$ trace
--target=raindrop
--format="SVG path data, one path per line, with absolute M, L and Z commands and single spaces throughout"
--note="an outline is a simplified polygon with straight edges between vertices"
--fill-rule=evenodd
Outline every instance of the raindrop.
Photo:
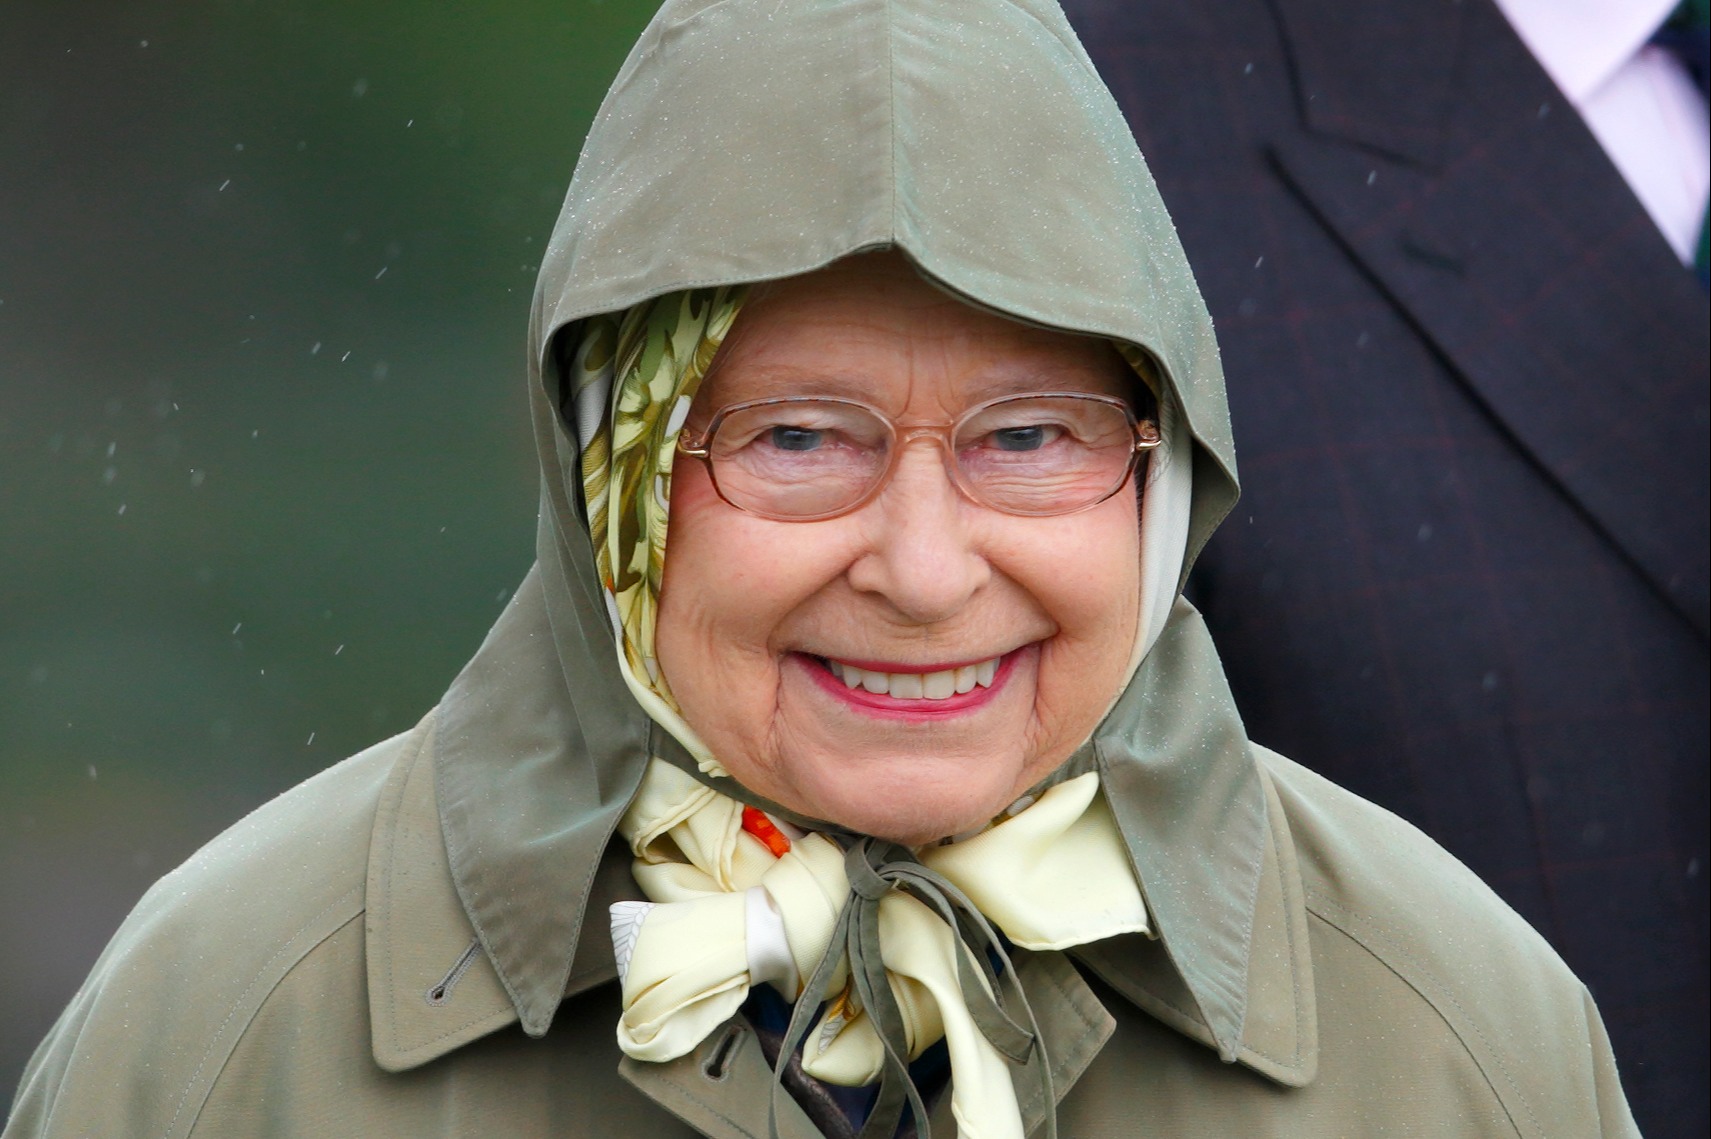
M 149 41 L 145 39 L 138 42 L 141 48 L 147 48 L 149 45 Z
M 205 482 L 205 472 L 193 469 L 190 474 L 190 485 L 193 487 L 200 487 Z
M 388 266 L 382 266 L 374 276 L 373 280 L 378 280 L 386 274 Z
M 242 142 L 234 144 L 234 150 L 241 153 L 245 150 L 245 146 Z
M 1357 347 L 1364 348 L 1370 341 L 1370 333 L 1363 330 L 1358 336 L 1356 341 Z
M 1244 66 L 1244 74 L 1251 74 L 1254 70 L 1254 64 L 1250 62 Z
M 1263 254 L 1256 259 L 1253 267 L 1257 270 L 1262 266 L 1265 259 Z
M 241 621 L 234 625 L 230 634 L 235 636 L 242 628 L 242 623 Z
M 306 746 L 312 745 L 316 736 L 316 732 L 312 730 L 306 742 Z
M 1375 184 L 1377 177 L 1377 170 L 1370 170 L 1365 183 L 1370 186 Z
M 117 514 L 121 516 L 125 514 L 128 508 L 127 504 L 121 504 L 117 510 Z
M 1417 532 L 1417 541 L 1423 543 L 1428 541 L 1433 537 L 1434 531 L 1432 525 L 1428 522 L 1422 522 L 1419 526 Z
M 255 439 L 259 437 L 259 429 L 254 429 L 251 433 L 251 438 Z
M 406 128 L 409 128 L 413 126 L 413 118 L 406 122 Z
M 98 777 L 97 773 L 97 769 L 95 765 L 91 764 L 87 767 L 88 778 L 92 781 L 96 781 Z
M 113 483 L 117 476 L 117 468 L 113 466 L 108 466 L 102 473 L 102 482 L 105 486 Z
M 228 180 L 223 181 L 219 188 L 219 191 L 222 192 L 231 184 L 231 179 L 226 179 Z
M 352 353 L 348 349 L 340 358 L 340 363 L 347 361 Z
M 1537 117 L 1541 120 L 1549 116 L 1550 111 L 1550 103 L 1540 103 L 1537 113 Z
M 317 355 L 321 349 L 322 345 L 322 342 L 316 341 L 312 346 L 310 350 L 311 355 Z
M 116 452 L 116 441 L 111 441 L 106 450 L 106 455 L 110 458 L 114 456 Z
M 368 89 L 368 80 L 365 78 L 359 78 L 353 83 L 352 90 L 353 97 L 360 98 L 364 96 Z
M 345 647 L 345 644 L 340 644 L 334 651 L 333 655 L 336 656 L 341 655 Z

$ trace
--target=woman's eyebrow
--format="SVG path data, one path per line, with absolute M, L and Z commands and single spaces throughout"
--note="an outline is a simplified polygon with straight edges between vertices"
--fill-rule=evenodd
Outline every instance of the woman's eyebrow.
M 871 374 L 831 371 L 791 365 L 747 365 L 738 370 L 727 370 L 715 376 L 722 399 L 743 400 L 773 396 L 822 396 L 835 397 L 875 393 L 886 386 L 886 378 Z
M 891 378 L 883 374 L 826 370 L 794 365 L 761 364 L 723 373 L 718 391 L 722 399 L 736 401 L 773 396 L 879 397 L 891 393 Z M 1102 378 L 1096 370 L 1076 365 L 1057 370 L 1036 364 L 1017 366 L 1000 365 L 963 378 L 959 386 L 970 403 L 1010 395 L 1059 390 L 1105 390 L 1113 385 L 1097 382 Z

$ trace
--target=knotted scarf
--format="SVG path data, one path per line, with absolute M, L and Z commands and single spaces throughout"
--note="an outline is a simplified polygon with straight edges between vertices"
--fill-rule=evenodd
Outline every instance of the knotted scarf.
M 953 1116 L 966 1139 L 1022 1139 L 1020 1116 L 1007 1062 L 1025 1063 L 1036 1038 L 1024 1000 L 1002 996 L 1015 981 L 989 919 L 1016 947 L 1056 951 L 1123 933 L 1152 932 L 1120 837 L 1093 772 L 1053 786 L 1033 802 L 967 840 L 915 851 L 862 838 L 846 847 L 823 833 L 772 839 L 776 821 L 744 824 L 748 809 L 661 760 L 653 760 L 620 829 L 635 855 L 634 876 L 652 902 L 619 902 L 611 914 L 625 1006 L 617 1033 L 621 1049 L 640 1060 L 669 1061 L 687 1053 L 738 1010 L 753 985 L 769 981 L 798 1005 L 783 1055 L 806 1035 L 801 1064 L 808 1074 L 829 1083 L 860 1087 L 897 1071 L 942 1037 L 951 1056 Z M 925 1112 L 905 1076 L 892 1082 L 924 1124 Z M 883 1093 L 870 1118 L 890 1116 L 886 1139 L 898 1116 L 885 1110 Z M 824 1001 L 825 1013 L 810 1035 L 806 1018 Z M 876 960 L 885 983 L 852 959 Z M 888 1018 L 896 1031 L 875 1030 Z

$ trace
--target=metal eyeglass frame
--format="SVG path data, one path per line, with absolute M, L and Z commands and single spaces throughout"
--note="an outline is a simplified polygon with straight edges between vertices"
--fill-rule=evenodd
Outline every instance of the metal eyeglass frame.
M 917 439 L 927 438 L 939 443 L 952 484 L 969 501 L 1004 514 L 1022 517 L 1056 517 L 1088 510 L 1118 493 L 1132 476 L 1141 455 L 1160 446 L 1163 440 L 1155 421 L 1138 419 L 1125 400 L 1093 393 L 1046 391 L 1003 396 L 972 406 L 951 423 L 921 424 L 900 424 L 879 409 L 861 401 L 836 397 L 798 396 L 768 398 L 741 402 L 719 409 L 706 428 L 692 439 L 688 432 L 680 435 L 676 450 L 705 464 L 715 492 L 729 506 L 773 521 L 808 522 L 828 520 L 859 510 L 879 495 L 890 482 L 905 448 Z M 720 485 L 709 446 L 727 415 L 751 408 L 797 403 L 840 404 L 869 412 L 887 428 L 889 449 L 887 464 L 864 494 L 844 507 L 814 515 L 777 514 L 732 501 Z M 951 447 L 957 430 L 970 419 L 996 405 L 1033 398 L 1066 398 L 1103 403 L 1122 411 L 1135 438 L 1123 472 L 1104 493 L 1087 502 L 1062 510 L 1032 511 L 1011 510 L 989 501 L 968 483 Z

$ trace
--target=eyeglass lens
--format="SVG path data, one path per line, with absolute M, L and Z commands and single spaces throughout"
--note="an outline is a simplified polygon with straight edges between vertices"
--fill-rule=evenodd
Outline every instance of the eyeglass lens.
M 708 446 L 714 479 L 723 495 L 738 507 L 781 518 L 812 518 L 833 515 L 862 501 L 889 472 L 896 437 L 887 421 L 865 407 L 840 401 L 804 399 L 734 406 L 721 415 Z M 1017 514 L 1054 514 L 1079 509 L 1107 496 L 1126 478 L 1136 441 L 1130 418 L 1121 407 L 1092 397 L 1021 396 L 985 405 L 959 422 L 952 438 L 952 452 L 963 483 L 976 497 L 996 509 Z

